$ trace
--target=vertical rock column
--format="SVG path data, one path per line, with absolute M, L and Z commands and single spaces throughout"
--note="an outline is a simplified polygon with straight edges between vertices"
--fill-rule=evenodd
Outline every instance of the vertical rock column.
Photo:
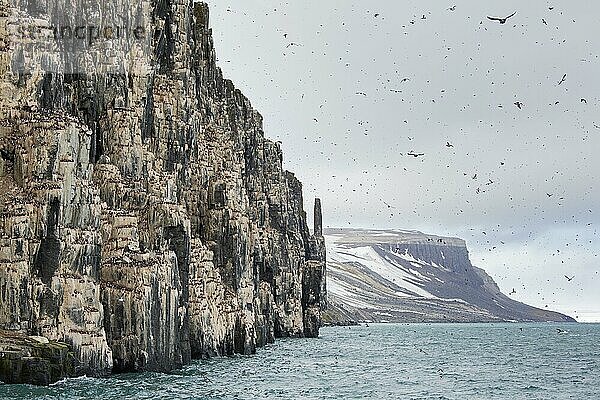
M 319 198 L 315 198 L 314 211 L 314 236 L 317 237 L 322 237 L 322 215 L 321 202 Z
M 320 199 L 316 199 L 314 207 L 314 233 L 308 240 L 308 247 L 306 255 L 306 262 L 303 274 L 303 293 L 302 300 L 304 315 L 304 335 L 307 337 L 318 337 L 319 331 L 321 324 L 321 311 L 326 310 L 326 301 L 327 297 L 326 288 L 326 277 L 325 273 L 326 265 L 326 255 L 325 242 L 322 233 L 322 212 Z

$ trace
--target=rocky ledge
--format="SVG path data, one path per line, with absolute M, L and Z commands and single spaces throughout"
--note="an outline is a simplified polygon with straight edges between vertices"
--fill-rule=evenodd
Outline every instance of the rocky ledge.
M 72 374 L 102 375 L 112 372 L 141 371 L 169 371 L 197 358 L 238 353 L 248 354 L 279 337 L 317 337 L 325 300 L 325 247 L 321 229 L 321 203 L 315 203 L 315 230 L 311 236 L 303 209 L 302 184 L 282 167 L 283 154 L 278 144 L 265 138 L 260 115 L 217 67 L 207 5 L 189 0 L 154 0 L 131 3 L 75 0 L 50 0 L 43 2 L 0 0 L 0 329 L 13 333 L 0 336 L 0 345 L 17 349 L 0 353 L 0 379 L 7 382 L 47 383 Z M 113 21 L 138 25 L 128 43 L 111 43 L 91 29 Z M 88 26 L 85 48 L 77 49 L 77 30 L 64 42 L 69 27 Z M 28 35 L 15 37 L 23 28 L 53 32 L 50 41 Z M 43 337 L 48 343 L 33 343 L 28 335 Z M 72 368 L 71 351 L 78 368 Z
M 35 336 L 29 336 L 9 331 L 0 331 L 0 376 L 5 383 L 14 384 L 29 383 L 39 385 L 47 385 L 67 377 L 74 376 L 76 372 L 76 362 L 75 357 L 66 343 L 52 342 L 43 337 Z

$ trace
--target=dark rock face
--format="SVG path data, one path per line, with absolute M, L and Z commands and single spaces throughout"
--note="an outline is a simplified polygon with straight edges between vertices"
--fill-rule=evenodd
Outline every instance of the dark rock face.
M 490 276 L 483 270 L 472 265 L 465 242 L 461 239 L 440 237 L 413 231 L 375 231 L 344 229 L 331 229 L 326 231 L 329 246 L 328 275 L 330 306 L 323 318 L 326 324 L 337 324 L 363 320 L 383 322 L 467 322 L 536 321 L 575 322 L 572 318 L 562 314 L 533 307 L 516 301 L 503 294 Z
M 304 335 L 307 337 L 317 337 L 321 323 L 321 312 L 327 308 L 326 271 L 326 254 L 325 243 L 322 233 L 322 213 L 320 199 L 316 199 L 314 209 L 314 235 L 308 239 L 307 261 L 305 271 L 303 277 L 303 290 L 302 301 L 304 312 Z
M 0 324 L 0 328 L 68 343 L 79 364 L 76 372 L 97 375 L 113 372 L 150 370 L 169 371 L 197 358 L 238 353 L 248 354 L 278 337 L 317 337 L 321 320 L 320 311 L 326 305 L 324 240 L 318 199 L 314 236 L 308 231 L 300 181 L 283 169 L 280 145 L 264 138 L 262 119 L 245 96 L 223 77 L 216 60 L 206 4 L 183 0 L 143 3 L 146 8 L 132 7 L 126 20 L 146 20 L 154 34 L 149 35 L 149 51 L 114 52 L 117 68 L 108 69 L 93 51 L 78 59 L 60 51 L 29 52 L 27 58 L 6 36 L 11 17 L 32 15 L 27 2 L 0 0 Z M 73 13 L 90 8 L 90 2 L 50 0 L 35 21 L 52 20 L 54 13 Z M 118 6 L 93 15 L 118 14 Z
M 76 359 L 66 343 L 50 342 L 40 337 L 31 337 L 18 333 L 6 331 L 0 331 L 0 376 L 3 382 L 10 384 L 16 384 L 27 383 L 39 385 L 46 385 L 56 382 L 61 379 L 72 376 L 76 373 Z

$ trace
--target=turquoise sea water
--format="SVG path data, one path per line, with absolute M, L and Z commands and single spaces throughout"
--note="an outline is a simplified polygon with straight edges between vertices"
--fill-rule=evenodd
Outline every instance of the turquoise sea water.
M 146 373 L 122 375 L 106 379 L 81 378 L 64 381 L 47 388 L 22 385 L 0 385 L 0 398 L 13 399 L 240 399 L 537 399 L 600 399 L 600 325 L 584 324 L 447 324 L 439 325 L 411 324 L 324 328 L 320 339 L 299 339 L 281 340 L 260 350 L 256 355 L 198 361 L 182 370 L 171 374 Z M 568 331 L 559 334 L 557 328 Z

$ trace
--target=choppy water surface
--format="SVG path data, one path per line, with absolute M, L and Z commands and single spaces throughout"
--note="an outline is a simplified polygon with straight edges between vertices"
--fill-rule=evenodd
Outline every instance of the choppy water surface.
M 173 374 L 144 373 L 123 375 L 107 379 L 82 378 L 64 381 L 47 388 L 18 385 L 0 385 L 0 398 L 19 399 L 81 399 L 85 398 L 122 399 L 128 398 L 153 399 L 375 399 L 600 399 L 600 325 L 552 324 L 493 324 L 437 325 L 414 324 L 410 325 L 382 325 L 324 328 L 320 339 L 302 339 L 282 340 L 259 351 L 257 355 L 199 361 Z M 568 331 L 559 334 L 557 328 Z

